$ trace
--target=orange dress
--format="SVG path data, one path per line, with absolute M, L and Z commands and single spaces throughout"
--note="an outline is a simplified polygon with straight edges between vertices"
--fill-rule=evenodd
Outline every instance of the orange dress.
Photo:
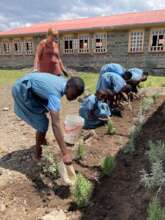
M 38 47 L 36 56 L 38 56 L 37 67 L 38 65 L 38 71 L 43 72 L 45 72 L 57 75 L 61 75 L 62 71 L 62 66 L 59 51 L 57 43 L 53 42 L 47 42 L 47 40 L 42 40 L 39 45 Z

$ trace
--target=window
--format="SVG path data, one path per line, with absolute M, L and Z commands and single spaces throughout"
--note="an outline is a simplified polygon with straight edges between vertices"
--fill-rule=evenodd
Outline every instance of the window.
M 107 34 L 105 33 L 99 33 L 95 34 L 94 39 L 94 43 L 93 41 L 94 45 L 94 52 L 97 53 L 103 53 L 107 52 Z
M 3 55 L 10 55 L 11 53 L 11 45 L 9 40 L 2 40 L 0 44 L 0 54 Z
M 63 50 L 64 54 L 73 54 L 74 50 L 74 41 L 73 36 L 69 35 L 67 36 L 65 36 L 63 41 L 64 43 L 64 52 Z
M 150 49 L 149 47 L 150 51 L 155 52 L 165 51 L 165 29 L 160 29 L 162 30 L 153 30 L 152 29 L 151 34 Z
M 34 47 L 33 40 L 31 39 L 28 39 L 24 40 L 24 50 L 26 55 L 34 55 Z
M 22 55 L 22 41 L 20 40 L 13 40 L 13 47 L 14 55 Z
M 81 53 L 89 53 L 89 39 L 90 41 L 89 35 L 80 35 L 79 38 L 79 48 L 78 52 Z
M 129 35 L 129 52 L 134 53 L 143 52 L 144 38 L 144 32 L 143 30 L 141 31 L 136 30 L 138 31 L 131 31 Z

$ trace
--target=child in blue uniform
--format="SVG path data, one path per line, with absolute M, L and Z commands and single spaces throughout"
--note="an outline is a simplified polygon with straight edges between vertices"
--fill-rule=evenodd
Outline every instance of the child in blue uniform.
M 126 81 L 119 75 L 113 72 L 107 72 L 103 74 L 102 74 L 97 83 L 97 86 L 96 91 L 102 90 L 100 91 L 105 91 L 109 90 L 113 92 L 112 93 L 108 98 L 108 103 L 112 108 L 116 108 L 120 106 L 120 101 L 121 97 L 125 98 L 123 94 L 124 93 L 128 94 L 131 90 L 131 86 L 129 85 L 127 85 Z M 120 109 L 119 111 L 119 115 L 121 115 Z
M 131 79 L 128 81 L 128 85 L 129 84 L 132 86 L 133 90 L 133 92 L 137 93 L 138 92 L 137 87 L 140 83 L 141 82 L 146 81 L 148 77 L 148 72 L 144 72 L 142 69 L 138 68 L 132 68 L 128 69 L 128 70 L 132 75 Z
M 115 63 L 108 63 L 110 64 L 106 64 L 103 66 L 102 67 L 100 71 L 100 78 L 104 73 L 109 72 L 110 72 L 118 74 L 120 76 L 126 81 L 130 80 L 132 76 L 131 72 L 127 71 L 126 70 L 122 65 Z
M 83 102 L 81 104 L 79 112 L 80 116 L 84 118 L 85 122 L 84 127 L 86 129 L 93 129 L 99 126 L 103 125 L 107 122 L 109 117 L 111 116 L 111 112 L 107 103 L 105 103 L 106 96 L 107 96 L 105 92 L 103 92 L 97 91 L 96 95 L 91 95 L 85 98 Z
M 33 127 L 36 131 L 36 159 L 40 159 L 42 155 L 42 146 L 45 141 L 46 133 L 48 129 L 48 125 L 49 121 L 46 115 L 47 112 L 51 112 L 50 113 L 54 135 L 58 143 L 62 153 L 64 163 L 69 164 L 72 160 L 64 142 L 63 135 L 60 126 L 60 119 L 59 114 L 61 107 L 61 98 L 65 95 L 69 101 L 75 100 L 79 96 L 83 93 L 84 89 L 84 82 L 78 77 L 71 77 L 68 81 L 64 78 L 46 73 L 35 72 L 27 75 L 16 81 L 12 89 L 12 93 L 14 101 L 14 110 L 17 116 Z

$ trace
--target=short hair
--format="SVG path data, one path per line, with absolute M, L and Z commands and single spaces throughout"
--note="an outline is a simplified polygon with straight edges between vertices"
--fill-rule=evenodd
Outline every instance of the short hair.
M 143 74 L 143 75 L 148 76 L 149 75 L 148 71 L 144 71 Z
M 47 34 L 49 36 L 57 36 L 58 35 L 58 31 L 56 29 L 50 28 L 49 27 Z
M 84 92 L 85 88 L 85 84 L 83 80 L 79 77 L 71 77 L 68 81 L 67 83 L 67 87 L 71 87 L 74 88 L 75 91 L 78 96 L 79 96 Z
M 132 77 L 132 73 L 129 71 L 125 71 L 124 76 L 128 78 L 126 79 L 131 79 Z

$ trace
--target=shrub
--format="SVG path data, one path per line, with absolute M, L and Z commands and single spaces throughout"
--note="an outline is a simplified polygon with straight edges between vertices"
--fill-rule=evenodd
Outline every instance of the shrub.
M 79 208 L 85 207 L 88 203 L 91 196 L 93 187 L 92 183 L 83 176 L 84 175 L 78 174 L 77 176 L 75 185 L 73 187 L 73 193 L 74 199 L 76 203 Z
M 160 201 L 156 198 L 152 198 L 154 199 L 150 202 L 149 207 L 147 211 L 148 215 L 147 220 L 164 220 L 165 218 L 165 209 L 161 207 Z
M 163 169 L 163 165 L 161 161 L 156 161 L 158 162 L 154 162 L 151 167 L 151 171 L 152 172 L 148 173 L 144 170 L 143 171 L 142 169 L 141 182 L 144 183 L 145 187 L 149 189 L 152 189 L 157 188 L 165 184 L 165 173 Z
M 147 153 L 151 164 L 152 163 L 160 160 L 164 162 L 165 160 L 165 143 L 161 142 L 163 141 L 158 141 L 155 143 L 154 144 L 151 140 L 149 143 L 149 151 Z
M 108 176 L 115 168 L 117 163 L 115 157 L 111 156 L 106 156 L 108 157 L 105 157 L 101 163 L 101 168 L 103 175 L 104 175 Z
M 107 134 L 112 135 L 116 134 L 116 129 L 111 121 L 109 121 L 107 127 Z

